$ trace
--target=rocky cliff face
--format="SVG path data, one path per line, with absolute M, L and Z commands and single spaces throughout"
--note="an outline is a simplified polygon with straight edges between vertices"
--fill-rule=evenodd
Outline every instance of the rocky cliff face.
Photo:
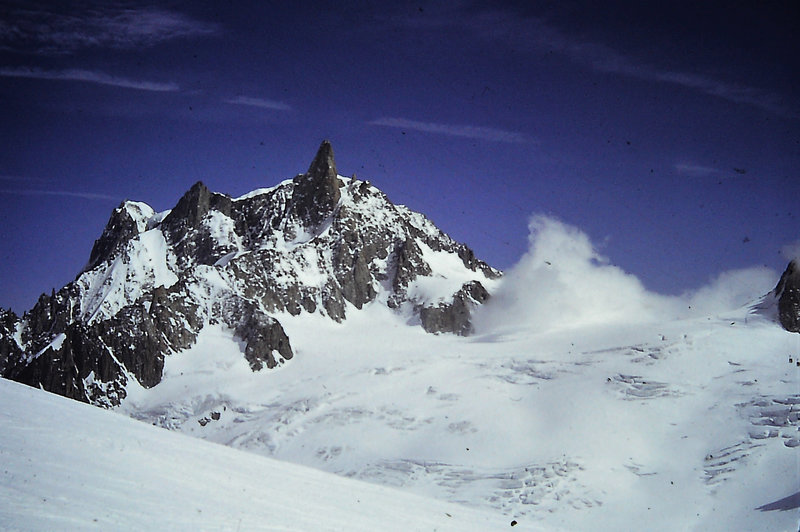
M 0 309 L 0 375 L 3 375 L 7 366 L 17 363 L 22 358 L 23 354 L 18 342 L 15 338 L 17 334 L 20 321 L 16 314 L 9 310 Z
M 125 202 L 114 211 L 101 237 L 95 242 L 85 269 L 73 282 L 49 296 L 44 295 L 22 319 L 10 312 L 0 312 L 0 370 L 3 376 L 79 400 L 112 407 L 122 402 L 131 379 L 148 388 L 161 381 L 165 357 L 192 346 L 203 326 L 220 323 L 234 332 L 243 345 L 243 354 L 253 371 L 277 367 L 293 358 L 291 343 L 279 321 L 304 313 L 318 313 L 337 321 L 369 305 L 387 305 L 408 321 L 434 333 L 470 334 L 470 311 L 485 300 L 499 272 L 477 259 L 469 248 L 450 239 L 422 215 L 392 203 L 382 192 L 367 182 L 337 175 L 331 144 L 324 141 L 307 172 L 269 189 L 260 189 L 237 199 L 210 191 L 201 183 L 195 183 L 170 211 L 158 213 L 142 202 Z
M 780 323 L 787 331 L 794 332 L 800 332 L 800 265 L 797 260 L 792 260 L 788 265 L 781 277 L 773 293 L 778 298 L 778 315 Z

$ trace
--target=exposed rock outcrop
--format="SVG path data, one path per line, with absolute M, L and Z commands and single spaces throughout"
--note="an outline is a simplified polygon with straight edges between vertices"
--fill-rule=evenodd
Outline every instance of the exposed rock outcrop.
M 270 369 L 292 358 L 293 354 L 289 339 L 279 322 L 274 318 L 270 317 L 253 306 L 249 306 L 244 312 L 244 317 L 236 331 L 237 335 L 246 342 L 245 357 L 253 371 L 259 371 L 265 366 Z
M 0 309 L 0 375 L 4 374 L 6 366 L 10 364 L 17 364 L 23 355 L 22 350 L 15 339 L 20 321 L 17 315 L 10 310 Z
M 453 297 L 452 301 L 434 306 L 428 306 L 420 308 L 420 318 L 423 328 L 430 333 L 449 332 L 466 336 L 474 331 L 470 320 L 471 312 L 474 307 L 487 301 L 490 296 L 486 289 L 478 282 L 474 281 L 465 284 Z
M 213 233 L 217 228 L 208 217 L 210 212 L 216 213 L 216 217 L 224 220 L 230 217 L 232 205 L 231 197 L 211 192 L 202 182 L 197 182 L 184 195 L 160 224 L 160 228 L 175 254 L 178 262 L 178 267 L 182 269 L 193 264 L 212 265 L 222 256 L 237 249 L 234 242 L 217 239 Z
M 90 402 L 104 406 L 114 406 L 125 397 L 125 387 L 127 380 L 125 373 L 119 371 L 119 365 L 95 328 L 81 323 L 73 323 L 62 332 L 56 335 L 50 343 L 39 351 L 31 354 L 20 363 L 6 368 L 4 377 L 44 389 L 79 401 Z
M 140 226 L 128 207 L 124 201 L 118 208 L 114 210 L 100 238 L 96 240 L 90 254 L 90 258 L 85 270 L 90 270 L 108 258 L 122 251 L 126 243 L 140 233 Z
M 797 260 L 792 260 L 788 265 L 781 277 L 774 291 L 774 293 L 778 300 L 778 316 L 781 324 L 787 331 L 800 333 L 800 266 Z

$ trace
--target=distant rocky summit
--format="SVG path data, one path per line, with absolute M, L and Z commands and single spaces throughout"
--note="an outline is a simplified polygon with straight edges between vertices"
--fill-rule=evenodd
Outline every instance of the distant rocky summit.
M 290 340 L 279 321 L 304 313 L 318 313 L 338 322 L 369 305 L 384 305 L 431 333 L 470 334 L 472 309 L 488 299 L 490 287 L 501 273 L 475 257 L 468 247 L 452 240 L 421 214 L 395 204 L 369 182 L 337 175 L 331 143 L 323 142 L 307 172 L 271 188 L 257 190 L 237 199 L 211 191 L 201 182 L 192 186 L 170 211 L 157 213 L 145 203 L 126 201 L 112 212 L 109 222 L 92 249 L 87 265 L 77 278 L 57 292 L 41 296 L 35 306 L 20 318 L 10 311 L 0 311 L 0 373 L 4 377 L 107 408 L 123 401 L 128 383 L 134 380 L 146 388 L 161 382 L 165 356 L 193 346 L 201 329 L 210 324 L 227 326 L 242 341 L 243 353 L 253 372 L 283 364 L 294 356 Z
M 787 331 L 800 333 L 800 266 L 797 260 L 792 260 L 786 268 L 773 292 L 778 301 L 778 317 L 781 324 Z

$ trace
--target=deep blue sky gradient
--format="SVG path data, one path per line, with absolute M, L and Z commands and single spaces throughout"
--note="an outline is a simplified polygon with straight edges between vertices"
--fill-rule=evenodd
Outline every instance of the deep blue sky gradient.
M 123 198 L 145 201 L 158 210 L 170 209 L 194 182 L 202 179 L 211 189 L 235 196 L 304 173 L 322 139 L 332 140 L 340 173 L 370 180 L 394 201 L 426 214 L 447 233 L 473 247 L 479 257 L 505 270 L 527 250 L 527 221 L 532 213 L 548 213 L 587 232 L 611 261 L 640 278 L 652 290 L 673 294 L 700 286 L 723 270 L 759 265 L 781 270 L 787 262 L 780 249 L 800 239 L 800 129 L 796 83 L 798 22 L 789 2 L 760 5 L 674 2 L 657 10 L 647 2 L 554 2 L 430 3 L 304 2 L 300 8 L 285 2 L 147 2 L 3 3 L 0 12 L 0 305 L 21 312 L 32 307 L 39 293 L 63 286 L 81 271 L 112 210 Z

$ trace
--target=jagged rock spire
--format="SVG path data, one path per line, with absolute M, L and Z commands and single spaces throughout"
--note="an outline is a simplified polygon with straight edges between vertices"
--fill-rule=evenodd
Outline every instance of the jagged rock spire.
M 338 179 L 332 146 L 329 141 L 325 139 L 320 146 L 316 155 L 307 172 L 294 178 L 293 205 L 293 211 L 299 218 L 306 228 L 316 227 L 326 218 L 332 214 L 340 199 L 340 193 L 339 188 L 344 184 Z
M 324 179 L 332 183 L 335 181 L 338 182 L 333 150 L 330 141 L 324 140 L 321 144 L 315 157 L 305 175 Z
M 231 199 L 226 195 L 211 192 L 200 180 L 191 187 L 171 210 L 169 215 L 164 219 L 163 228 L 169 230 L 174 230 L 179 227 L 196 227 L 208 213 L 211 210 L 217 210 L 227 215 L 231 212 Z

